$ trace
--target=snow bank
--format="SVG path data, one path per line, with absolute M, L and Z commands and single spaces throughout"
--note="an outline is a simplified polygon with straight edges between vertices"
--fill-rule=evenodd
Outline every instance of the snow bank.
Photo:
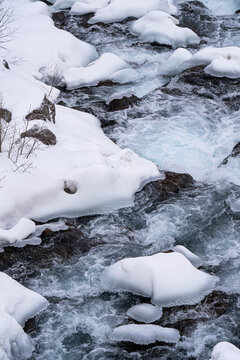
M 134 22 L 131 26 L 131 32 L 134 34 L 139 35 L 142 40 L 146 42 L 157 42 L 160 44 L 169 45 L 173 47 L 192 45 L 198 44 L 200 41 L 199 37 L 191 30 L 187 28 L 178 27 L 179 21 L 167 13 L 162 11 L 153 11 L 148 13 L 144 16 Z
M 211 355 L 211 359 L 209 360 L 240 360 L 240 349 L 239 349 L 235 346 L 232 344 L 228 342 L 219 342 L 214 348 Z
M 181 245 L 178 245 L 172 248 L 173 251 L 180 253 L 183 255 L 190 261 L 193 266 L 197 268 L 203 264 L 203 262 L 201 258 L 195 254 L 193 253 L 185 247 Z
M 36 231 L 36 226 L 34 222 L 26 218 L 21 218 L 15 226 L 8 230 L 4 230 L 0 228 L 0 246 L 4 246 L 8 244 L 12 245 L 23 240 Z
M 39 79 L 45 78 L 49 76 L 57 78 L 61 77 L 62 73 L 72 67 L 79 66 L 86 66 L 89 62 L 94 61 L 97 57 L 97 53 L 94 46 L 88 44 L 78 39 L 69 33 L 63 30 L 57 29 L 49 15 L 47 5 L 40 1 L 32 2 L 28 0 L 5 0 L 6 5 L 10 5 L 14 10 L 14 21 L 12 26 L 16 29 L 12 41 L 5 44 L 6 50 L 1 49 L 1 55 L 8 60 L 15 59 L 27 73 L 32 74 Z
M 25 321 L 33 317 L 47 306 L 47 300 L 40 295 L 26 288 L 5 274 L 0 271 L 0 360 L 6 360 L 21 359 L 29 357 L 31 355 L 33 348 L 31 341 L 28 335 L 24 333 L 22 326 L 24 326 Z
M 151 297 L 151 303 L 162 306 L 170 306 L 186 304 L 193 304 L 197 302 L 207 294 L 211 292 L 218 278 L 207 274 L 195 268 L 186 257 L 179 253 L 159 253 L 155 255 L 142 257 L 124 259 L 112 265 L 105 270 L 103 274 L 103 285 L 111 289 L 123 290 L 147 297 Z
M 144 304 L 139 304 L 131 307 L 127 312 L 127 315 L 133 319 L 139 322 L 148 323 L 150 323 L 160 319 L 162 315 L 162 308 L 155 306 L 151 304 L 143 303 Z
M 68 89 L 72 89 L 77 88 L 83 86 L 93 86 L 97 85 L 101 81 L 110 80 L 114 82 L 124 83 L 128 82 L 135 81 L 138 77 L 136 70 L 130 68 L 128 64 L 119 57 L 111 53 L 105 53 L 87 67 L 76 67 L 70 69 L 64 73 L 64 81 Z
M 116 341 L 126 341 L 141 345 L 146 345 L 151 344 L 157 341 L 163 341 L 169 343 L 177 343 L 180 337 L 178 330 L 170 328 L 166 328 L 155 325 L 148 325 L 128 324 L 130 325 L 125 325 L 115 328 L 111 334 L 111 338 Z
M 110 0 L 109 4 L 106 6 L 97 10 L 94 17 L 89 20 L 89 23 L 93 23 L 102 22 L 107 23 L 111 22 L 124 20 L 126 18 L 130 17 L 139 18 L 151 11 L 159 10 L 164 11 L 168 13 L 176 13 L 176 8 L 172 4 L 171 0 L 130 0 L 132 1 L 126 0 Z

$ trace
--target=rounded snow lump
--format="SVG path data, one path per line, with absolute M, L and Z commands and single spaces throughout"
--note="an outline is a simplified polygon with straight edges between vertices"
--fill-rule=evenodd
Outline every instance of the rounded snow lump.
M 133 319 L 139 322 L 150 323 L 155 321 L 161 318 L 162 314 L 162 308 L 155 306 L 151 304 L 143 303 L 144 304 L 139 304 L 131 307 L 127 312 L 127 315 Z

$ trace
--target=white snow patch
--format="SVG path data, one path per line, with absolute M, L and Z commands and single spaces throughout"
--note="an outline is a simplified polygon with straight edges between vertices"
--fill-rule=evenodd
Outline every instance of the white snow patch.
M 166 62 L 160 63 L 158 69 L 158 73 L 161 75 L 173 76 L 179 74 L 182 70 L 186 69 L 184 67 L 185 62 L 191 59 L 192 58 L 192 54 L 187 50 L 183 48 L 177 48 L 171 55 Z
M 110 266 L 104 271 L 102 279 L 105 286 L 110 289 L 129 291 L 136 294 L 151 298 L 151 303 L 161 306 L 170 306 L 186 304 L 193 304 L 197 302 L 207 294 L 211 292 L 218 278 L 207 274 L 195 268 L 183 254 L 172 252 L 174 253 L 159 253 L 155 255 L 142 257 L 124 259 Z
M 140 36 L 141 39 L 146 42 L 157 42 L 161 44 L 169 45 L 173 47 L 184 46 L 198 44 L 200 40 L 196 33 L 191 30 L 187 28 L 183 28 L 178 26 L 179 22 L 177 19 L 165 12 L 161 11 L 153 11 L 148 13 L 144 16 L 132 23 L 131 28 L 130 27 L 132 33 Z
M 89 0 L 81 0 L 83 1 L 78 1 L 73 4 L 70 12 L 71 14 L 82 15 L 89 13 L 96 12 L 97 10 L 102 8 L 108 5 L 109 1 L 110 0 L 93 0 L 95 1 Z
M 219 342 L 214 348 L 211 355 L 211 359 L 209 360 L 240 360 L 240 349 L 239 349 L 235 346 L 232 344 L 228 342 Z
M 64 73 L 64 81 L 66 84 L 68 89 L 72 89 L 84 86 L 93 86 L 97 85 L 101 81 L 110 80 L 114 82 L 124 83 L 134 81 L 138 78 L 138 73 L 133 69 L 123 60 L 119 57 L 111 53 L 103 53 L 97 60 L 90 64 L 86 67 L 76 67 L 70 69 Z
M 30 235 L 35 232 L 36 228 L 36 226 L 34 222 L 26 218 L 21 218 L 15 226 L 10 229 L 6 230 L 0 228 L 0 246 L 4 246 L 9 244 L 13 245 L 15 243 L 20 242 L 26 238 Z
M 203 264 L 203 260 L 200 257 L 193 253 L 185 247 L 181 245 L 178 245 L 172 248 L 173 251 L 180 253 L 186 257 L 191 263 L 193 266 L 197 268 Z
M 144 304 L 140 304 L 133 306 L 127 311 L 127 315 L 133 319 L 139 322 L 148 323 L 150 323 L 160 319 L 162 315 L 162 308 L 155 306 L 151 304 L 143 303 Z
M 126 325 L 120 326 L 114 329 L 111 335 L 111 339 L 118 341 L 126 341 L 141 345 L 146 345 L 154 343 L 157 341 L 163 341 L 169 343 L 177 343 L 180 337 L 178 330 L 170 328 L 166 328 L 155 325 L 148 325 L 130 324 Z

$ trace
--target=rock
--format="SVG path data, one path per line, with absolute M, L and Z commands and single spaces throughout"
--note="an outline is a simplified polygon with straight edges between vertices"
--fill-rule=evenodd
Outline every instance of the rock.
M 2 108 L 0 108 L 0 119 L 4 120 L 9 123 L 12 119 L 12 114 L 9 110 Z
M 198 1 L 192 1 L 190 2 L 186 2 L 181 5 L 181 13 L 179 19 L 181 26 L 189 28 L 195 32 L 196 32 L 198 36 L 208 38 L 210 33 L 212 37 L 214 33 L 217 29 L 217 23 L 216 18 L 212 15 L 210 11 L 202 2 Z
M 33 120 L 40 120 L 49 121 L 55 123 L 55 119 L 56 115 L 55 105 L 45 96 L 40 107 L 39 108 L 34 110 L 26 116 L 26 120 L 30 121 Z
M 48 128 L 42 129 L 37 126 L 34 126 L 34 127 L 22 133 L 21 134 L 21 138 L 24 138 L 29 137 L 37 139 L 46 145 L 56 145 L 56 137 L 54 133 L 52 133 Z
M 112 112 L 126 109 L 136 104 L 137 105 L 140 101 L 140 99 L 134 95 L 132 95 L 129 97 L 124 96 L 123 98 L 119 99 L 113 99 L 108 105 L 107 110 L 110 112 Z
M 238 142 L 234 147 L 232 150 L 231 154 L 226 157 L 219 166 L 219 167 L 223 165 L 226 165 L 228 162 L 229 158 L 234 157 L 236 157 L 240 155 L 240 142 Z
M 77 186 L 72 182 L 68 181 L 64 181 L 64 191 L 69 194 L 75 194 L 77 191 Z

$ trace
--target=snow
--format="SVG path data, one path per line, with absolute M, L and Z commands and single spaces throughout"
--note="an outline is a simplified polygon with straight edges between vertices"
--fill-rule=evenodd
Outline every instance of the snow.
M 0 272 L 0 360 L 13 360 L 17 358 L 26 358 L 31 355 L 33 348 L 31 341 L 28 335 L 25 334 L 22 328 L 27 320 L 31 318 L 44 309 L 45 309 L 48 303 L 47 300 L 40 295 L 26 288 L 4 273 Z
M 158 69 L 158 73 L 161 75 L 173 76 L 179 74 L 181 71 L 185 69 L 183 64 L 192 58 L 192 54 L 187 50 L 183 48 L 177 48 L 171 55 L 166 62 L 160 63 Z
M 34 222 L 26 218 L 21 218 L 15 226 L 10 229 L 6 230 L 4 230 L 0 228 L 0 246 L 2 246 L 8 244 L 13 244 L 19 242 L 23 240 L 36 231 L 36 226 Z
M 118 341 L 126 341 L 136 343 L 134 344 L 146 345 L 154 343 L 157 341 L 163 341 L 169 343 L 177 343 L 180 337 L 178 330 L 170 328 L 166 328 L 155 325 L 148 325 L 131 324 L 120 326 L 114 329 L 111 335 L 111 339 Z
M 175 245 L 172 250 L 176 252 L 180 253 L 186 257 L 191 263 L 193 266 L 197 268 L 203 264 L 203 262 L 201 258 L 195 254 L 193 253 L 185 247 L 181 245 Z
M 240 349 L 239 349 L 235 346 L 232 344 L 228 342 L 219 342 L 214 348 L 211 355 L 211 359 L 209 360 L 240 360 Z
M 99 22 L 108 23 L 116 21 L 120 21 L 125 19 L 129 17 L 139 18 L 151 11 L 159 10 L 164 11 L 168 13 L 176 13 L 176 9 L 173 5 L 171 1 L 167 0 L 147 0 L 149 1 L 141 0 L 110 0 L 109 4 L 106 6 L 97 10 L 94 17 L 89 20 L 89 23 L 95 23 Z
M 128 82 L 135 81 L 138 77 L 136 70 L 130 68 L 130 66 L 123 60 L 119 57 L 111 53 L 103 53 L 97 60 L 90 64 L 86 67 L 76 67 L 70 69 L 64 73 L 64 81 L 68 89 L 72 89 L 77 88 L 83 86 L 95 86 L 101 81 L 112 80 L 110 81 L 122 83 Z
M 72 14 L 83 15 L 89 13 L 96 12 L 97 10 L 102 8 L 108 5 L 109 1 L 107 0 L 97 0 L 93 1 L 89 0 L 84 0 L 82 1 L 78 1 L 76 2 L 72 5 L 70 13 Z
M 162 308 L 155 306 L 151 304 L 143 303 L 144 304 L 139 304 L 131 307 L 127 312 L 127 315 L 133 319 L 139 322 L 150 323 L 160 319 L 162 315 Z
M 178 26 L 179 22 L 177 19 L 165 12 L 161 11 L 153 11 L 148 13 L 144 16 L 134 22 L 131 26 L 131 32 L 134 34 L 139 35 L 142 40 L 146 42 L 157 42 L 160 44 L 169 45 L 173 47 L 177 47 L 181 46 L 185 47 L 188 45 L 194 45 L 199 43 L 200 41 L 199 37 L 191 30 L 187 28 L 183 28 Z
M 134 258 L 126 258 L 108 267 L 103 273 L 102 281 L 104 286 L 109 289 L 129 291 L 142 296 L 150 297 L 152 303 L 161 306 L 172 306 L 186 304 L 193 304 L 197 302 L 207 294 L 211 292 L 218 278 L 207 274 L 195 268 L 183 254 L 172 252 L 174 253 L 159 253 L 154 255 Z

